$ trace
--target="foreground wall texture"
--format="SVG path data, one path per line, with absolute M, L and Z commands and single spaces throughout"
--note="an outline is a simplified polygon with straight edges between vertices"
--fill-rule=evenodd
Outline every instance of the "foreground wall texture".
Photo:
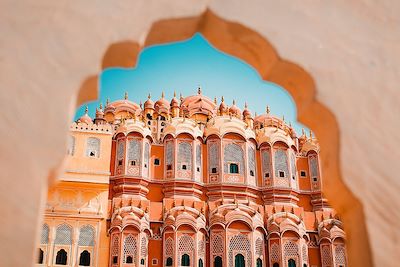
M 397 176 L 400 140 L 399 131 L 400 98 L 399 87 L 400 60 L 399 1 L 340 1 L 330 2 L 308 1 L 222 1 L 106 1 L 74 3 L 70 1 L 2 1 L 0 5 L 0 78 L 1 119 L 0 134 L 1 201 L 0 262 L 6 266 L 30 266 L 34 254 L 38 227 L 46 198 L 48 184 L 54 182 L 60 171 L 66 150 L 66 134 L 77 103 L 96 98 L 96 92 L 78 92 L 82 84 L 90 76 L 100 72 L 102 56 L 110 44 L 127 40 L 142 44 L 153 22 L 164 19 L 199 16 L 207 9 L 224 19 L 237 22 L 257 32 L 271 43 L 280 56 L 303 67 L 314 78 L 317 99 L 332 111 L 338 122 L 340 133 L 340 157 L 341 175 L 345 183 L 363 205 L 368 236 L 374 265 L 395 266 L 396 252 L 400 251 L 400 180 Z

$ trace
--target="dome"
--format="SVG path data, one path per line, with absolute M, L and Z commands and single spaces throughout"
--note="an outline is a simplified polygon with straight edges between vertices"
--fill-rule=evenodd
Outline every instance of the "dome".
M 154 103 L 151 99 L 151 95 L 149 93 L 148 98 L 145 102 L 144 105 L 145 110 L 146 109 L 154 109 Z
M 227 112 L 228 108 L 226 104 L 224 102 L 224 97 L 221 98 L 221 104 L 220 102 L 219 108 L 218 108 L 221 115 Z
M 92 120 L 88 114 L 88 108 L 86 105 L 85 114 L 78 119 L 78 122 L 89 124 L 93 123 Z
M 174 91 L 174 95 L 173 99 L 172 99 L 170 104 L 171 108 L 179 108 L 179 102 L 177 98 L 176 99 L 176 94 Z
M 164 98 L 164 93 L 163 91 L 161 98 L 162 99 L 157 100 L 154 107 L 155 107 L 156 112 L 160 114 L 161 113 L 163 112 L 168 113 L 170 105 L 169 101 Z
M 99 105 L 101 106 L 97 109 L 96 107 L 96 118 L 103 118 L 104 115 L 103 108 L 102 104 Z
M 243 111 L 243 118 L 251 118 L 252 116 L 251 112 L 248 108 L 247 103 L 245 103 L 245 109 Z
M 186 106 L 189 113 L 189 117 L 195 114 L 214 115 L 215 115 L 216 111 L 216 104 L 209 98 L 203 95 L 202 94 L 200 87 L 198 90 L 198 94 L 196 95 L 189 96 L 183 99 L 182 104 L 182 106 Z
M 107 104 L 104 111 L 105 114 L 110 112 L 114 114 L 121 112 L 128 112 L 133 114 L 138 115 L 142 112 L 141 108 L 138 104 L 128 100 L 128 96 L 126 92 L 123 100 L 118 100 Z
M 240 118 L 241 114 L 241 110 L 236 106 L 235 101 L 234 99 L 232 105 L 229 109 L 230 114 L 231 114 L 235 116 Z

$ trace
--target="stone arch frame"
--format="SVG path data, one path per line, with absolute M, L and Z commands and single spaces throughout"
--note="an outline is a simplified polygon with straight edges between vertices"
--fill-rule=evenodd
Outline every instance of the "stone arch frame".
M 203 14 L 193 17 L 166 19 L 154 23 L 148 33 L 143 46 L 131 41 L 122 41 L 111 44 L 105 52 L 101 65 L 102 69 L 113 67 L 135 67 L 139 52 L 147 46 L 180 41 L 190 38 L 194 33 L 199 32 L 216 48 L 223 52 L 238 58 L 255 68 L 263 79 L 279 85 L 287 90 L 293 98 L 296 104 L 298 121 L 313 129 L 323 149 L 320 154 L 321 165 L 324 170 L 324 192 L 329 199 L 333 207 L 340 213 L 345 224 L 347 233 L 353 238 L 348 242 L 349 256 L 349 265 L 372 266 L 372 257 L 370 251 L 370 244 L 367 232 L 362 204 L 353 194 L 343 182 L 339 162 L 339 130 L 337 121 L 331 111 L 316 99 L 316 86 L 312 77 L 303 68 L 296 64 L 280 57 L 272 45 L 260 34 L 240 24 L 222 19 L 207 9 Z M 99 73 L 88 77 L 82 83 L 77 96 L 77 105 L 94 100 L 98 97 L 98 83 Z M 335 198 L 337 192 L 341 192 L 341 198 Z M 357 255 L 366 255 L 358 258 Z

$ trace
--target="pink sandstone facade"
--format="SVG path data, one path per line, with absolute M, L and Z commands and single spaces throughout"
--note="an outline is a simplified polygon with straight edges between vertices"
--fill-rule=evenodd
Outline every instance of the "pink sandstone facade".
M 154 103 L 149 96 L 144 105 L 130 102 L 126 93 L 125 99 L 106 104 L 105 108 L 97 108 L 94 120 L 87 113 L 71 125 L 67 167 L 61 182 L 49 191 L 38 261 L 38 266 L 185 266 L 240 267 L 245 266 L 332 267 L 347 266 L 345 239 L 342 223 L 321 192 L 322 188 L 318 141 L 311 135 L 297 135 L 289 123 L 272 115 L 268 107 L 265 114 L 254 117 L 246 105 L 243 111 L 234 104 L 228 106 L 222 98 L 220 103 L 207 97 L 198 89 L 198 94 L 169 101 L 163 96 Z

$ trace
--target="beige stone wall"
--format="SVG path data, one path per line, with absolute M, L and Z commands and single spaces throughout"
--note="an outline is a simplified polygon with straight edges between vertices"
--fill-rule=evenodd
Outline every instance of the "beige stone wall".
M 208 7 L 222 18 L 238 22 L 256 31 L 269 41 L 282 57 L 303 67 L 314 78 L 317 99 L 331 110 L 337 119 L 340 135 L 340 165 L 343 180 L 363 205 L 373 261 L 376 265 L 395 266 L 395 258 L 399 250 L 400 202 L 399 197 L 400 186 L 396 171 L 400 154 L 398 132 L 399 128 L 400 100 L 399 88 L 400 56 L 398 45 L 400 40 L 399 19 L 400 1 L 306 1 L 228 1 L 224 0 L 206 1 L 101 1 L 94 3 L 87 1 L 77 3 L 69 1 L 13 1 L 1 0 L 0 5 L 0 49 L 0 111 L 2 122 L 0 129 L 0 167 L 2 171 L 0 235 L 0 262 L 5 266 L 28 266 L 32 262 L 40 218 L 45 203 L 48 181 L 53 181 L 59 172 L 65 153 L 67 130 L 77 102 L 96 98 L 97 93 L 90 91 L 78 92 L 82 84 L 96 84 L 96 79 L 87 79 L 100 71 L 102 55 L 110 44 L 123 41 L 143 43 L 152 23 L 158 19 L 197 16 Z M 354 255 L 350 262 L 355 266 L 364 255 Z M 126 59 L 126 65 L 132 64 L 135 59 Z M 334 187 L 326 180 L 325 186 Z

